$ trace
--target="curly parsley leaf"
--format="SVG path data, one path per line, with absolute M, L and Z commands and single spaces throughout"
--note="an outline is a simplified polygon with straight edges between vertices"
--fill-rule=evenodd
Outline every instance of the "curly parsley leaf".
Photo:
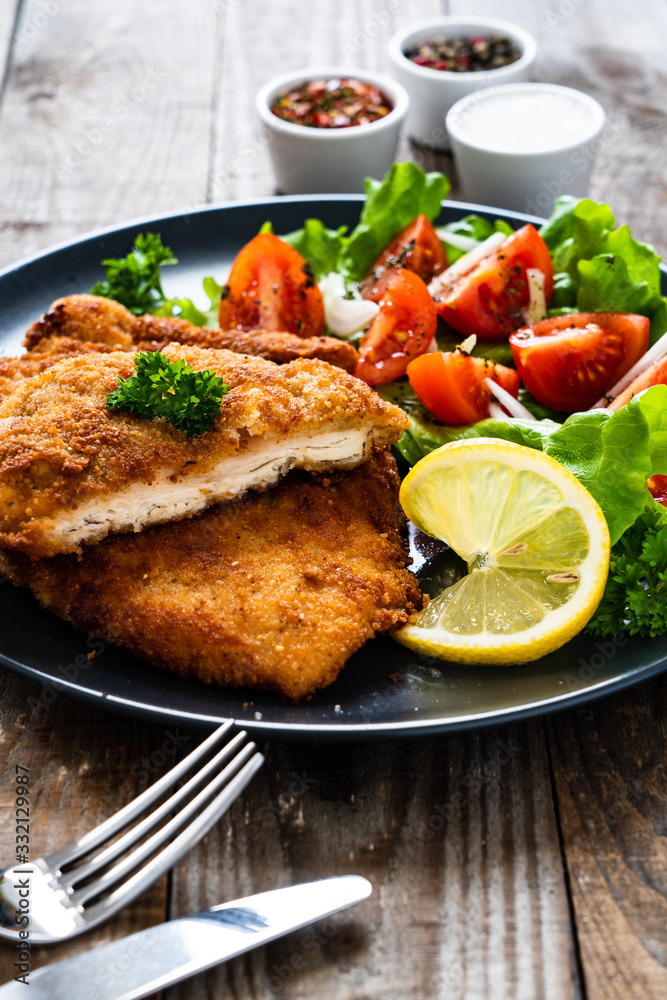
M 138 354 L 134 360 L 137 371 L 135 375 L 127 379 L 119 378 L 118 388 L 107 397 L 108 410 L 121 410 L 151 420 L 161 417 L 178 429 L 186 432 L 188 436 L 200 435 L 209 430 L 220 412 L 222 397 L 231 389 L 211 370 L 195 371 L 183 359 L 173 362 L 159 352 Z
M 602 636 L 615 634 L 621 629 L 626 629 L 632 635 L 654 637 L 667 632 L 667 510 L 655 503 L 645 511 L 612 548 L 609 576 L 603 597 L 595 615 L 587 627 L 587 632 Z
M 162 288 L 160 276 L 160 267 L 164 265 L 173 265 L 178 262 L 171 249 L 163 245 L 159 234 L 147 233 L 138 235 L 132 249 L 125 258 L 109 258 L 102 261 L 107 270 L 105 281 L 99 282 L 91 289 L 92 294 L 103 296 L 118 301 L 136 315 L 154 312 L 167 301 Z
M 90 293 L 118 301 L 136 315 L 150 314 L 169 317 L 177 316 L 199 326 L 207 324 L 217 326 L 217 313 L 200 311 L 189 298 L 167 298 L 162 288 L 160 267 L 179 263 L 170 248 L 163 245 L 160 235 L 154 233 L 138 234 L 132 249 L 125 258 L 111 258 L 101 261 L 106 268 L 106 280 L 95 284 Z

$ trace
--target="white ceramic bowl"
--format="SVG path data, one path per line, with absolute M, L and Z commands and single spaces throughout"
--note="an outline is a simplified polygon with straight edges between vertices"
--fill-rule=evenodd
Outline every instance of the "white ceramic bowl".
M 446 121 L 464 199 L 541 216 L 550 215 L 554 198 L 566 194 L 582 197 L 586 194 L 593 162 L 600 144 L 606 142 L 600 135 L 605 123 L 605 112 L 596 100 L 581 91 L 548 83 L 517 83 L 488 89 L 461 99 L 448 113 Z
M 405 89 L 389 77 L 373 72 L 346 67 L 314 66 L 273 78 L 257 93 L 256 108 L 265 129 L 278 188 L 284 194 L 331 192 L 362 192 L 364 177 L 383 178 L 394 161 L 401 126 L 408 111 L 409 99 Z M 284 121 L 272 113 L 271 107 L 276 99 L 292 87 L 316 79 L 341 77 L 353 78 L 379 87 L 391 101 L 392 110 L 383 118 L 371 123 L 337 129 L 331 129 L 303 126 Z
M 511 23 L 490 18 L 450 16 L 416 22 L 395 34 L 389 42 L 389 52 L 395 77 L 406 89 L 410 97 L 410 110 L 407 123 L 408 133 L 413 140 L 431 150 L 447 150 L 449 145 L 444 119 L 450 108 L 460 99 L 468 94 L 493 85 L 529 80 L 537 49 L 534 37 L 522 28 Z M 438 37 L 467 37 L 480 34 L 500 34 L 509 37 L 522 52 L 521 58 L 508 66 L 477 72 L 450 72 L 419 66 L 405 56 L 404 52 L 415 46 Z

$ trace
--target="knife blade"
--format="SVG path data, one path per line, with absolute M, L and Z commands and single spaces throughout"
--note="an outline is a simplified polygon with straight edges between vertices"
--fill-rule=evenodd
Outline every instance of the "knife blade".
M 216 906 L 209 910 L 173 920 L 29 973 L 30 1000 L 138 1000 L 193 975 L 361 901 L 370 895 L 373 887 L 365 878 L 350 875 L 329 878 L 270 891 Z M 0 1000 L 25 1000 L 24 982 L 12 981 L 0 987 Z

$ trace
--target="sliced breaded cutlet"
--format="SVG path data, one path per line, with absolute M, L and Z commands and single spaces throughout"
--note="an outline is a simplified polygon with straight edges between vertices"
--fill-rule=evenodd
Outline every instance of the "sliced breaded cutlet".
M 234 499 L 249 489 L 266 489 L 293 467 L 319 471 L 354 467 L 369 457 L 374 447 L 394 443 L 409 423 L 400 409 L 384 401 L 362 381 L 320 360 L 298 360 L 282 366 L 226 351 L 203 350 L 172 345 L 163 352 L 173 360 L 182 358 L 196 370 L 213 370 L 230 386 L 211 431 L 192 439 L 161 419 L 151 421 L 107 407 L 107 396 L 117 387 L 119 377 L 127 378 L 135 374 L 134 355 L 123 353 L 91 354 L 64 360 L 21 384 L 0 406 L 0 547 L 14 548 L 35 557 L 80 551 L 82 543 L 99 541 L 109 533 L 141 529 L 148 525 L 192 515 L 216 502 Z
M 161 350 L 170 343 L 214 349 L 223 349 L 264 358 L 282 364 L 301 357 L 324 360 L 351 373 L 358 359 L 358 352 L 351 344 L 333 337 L 301 337 L 290 332 L 256 330 L 250 331 L 201 328 L 177 317 L 135 316 L 120 303 L 98 296 L 79 294 L 58 299 L 28 330 L 25 340 L 27 351 L 39 353 L 58 351 L 57 342 L 60 338 L 87 343 L 107 344 L 117 350 L 150 351 Z
M 85 549 L 81 558 L 71 555 L 34 561 L 19 553 L 0 550 L 0 570 L 17 584 L 31 588 L 42 605 L 85 632 L 104 635 L 108 640 L 155 664 L 210 684 L 275 690 L 296 701 L 333 682 L 349 656 L 375 634 L 399 626 L 421 607 L 421 594 L 415 578 L 407 569 L 407 548 L 402 534 L 405 522 L 398 502 L 398 478 L 391 453 L 380 449 L 369 462 L 353 471 L 314 475 L 295 470 L 269 491 L 214 507 L 192 519 L 150 528 L 140 534 L 114 536 Z

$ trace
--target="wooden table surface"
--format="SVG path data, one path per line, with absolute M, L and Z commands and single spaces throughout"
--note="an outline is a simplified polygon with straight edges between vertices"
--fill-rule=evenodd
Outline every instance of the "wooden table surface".
M 329 998 L 333 1000 L 460 1000 L 663 1000 L 667 995 L 667 677 L 611 698 L 549 718 L 465 735 L 347 745 L 271 743 L 266 764 L 240 802 L 170 875 L 104 927 L 66 946 L 32 949 L 32 967 L 239 895 L 326 874 L 352 872 L 369 876 L 375 893 L 335 928 L 306 939 L 302 932 L 165 992 L 162 998 Z M 503 16 L 522 24 L 539 38 L 538 79 L 577 86 L 601 100 L 615 128 L 600 150 L 592 177 L 591 196 L 609 202 L 635 235 L 667 253 L 667 121 L 665 117 L 667 8 L 662 0 L 492 0 L 443 4 L 430 0 L 32 0 L 2 0 L 0 7 L 0 266 L 86 230 L 147 214 L 274 193 L 271 169 L 253 117 L 253 94 L 270 75 L 317 61 L 387 70 L 386 41 L 396 27 L 443 11 Z M 31 770 L 33 858 L 80 835 L 130 799 L 199 739 L 198 734 L 116 716 L 60 696 L 49 707 L 33 708 L 38 685 L 1 672 L 1 808 L 0 859 L 14 858 L 14 776 L 17 763 Z M 14 976 L 12 948 L 0 942 L 1 981 Z M 427 161 L 455 177 L 448 157 Z M 399 158 L 416 154 L 404 141 Z

